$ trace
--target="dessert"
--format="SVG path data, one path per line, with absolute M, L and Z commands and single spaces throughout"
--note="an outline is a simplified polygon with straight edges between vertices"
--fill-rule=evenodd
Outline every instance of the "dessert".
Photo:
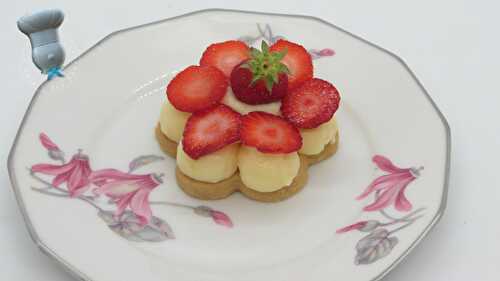
M 269 47 L 263 40 L 260 51 L 239 41 L 233 40 L 212 44 L 204 51 L 198 66 L 189 66 L 177 74 L 167 86 L 167 98 L 161 109 L 160 119 L 156 129 L 156 137 L 163 151 L 176 159 L 176 178 L 179 185 L 186 193 L 200 199 L 210 200 L 224 198 L 237 191 L 252 199 L 265 202 L 274 202 L 286 199 L 301 190 L 306 185 L 308 167 L 333 155 L 337 150 L 339 138 L 337 122 L 334 115 L 340 104 L 340 95 L 336 88 L 327 81 L 313 77 L 313 67 L 311 57 L 301 45 L 285 40 L 279 40 Z

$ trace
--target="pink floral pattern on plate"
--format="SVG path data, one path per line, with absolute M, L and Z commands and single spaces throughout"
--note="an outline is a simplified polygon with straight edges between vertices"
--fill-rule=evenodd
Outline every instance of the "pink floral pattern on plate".
M 270 44 L 274 43 L 280 39 L 286 39 L 282 36 L 273 34 L 270 24 L 265 24 L 262 28 L 261 24 L 257 24 L 258 35 L 248 35 L 239 37 L 238 40 L 244 42 L 250 46 L 255 43 L 259 40 L 266 40 Z M 327 57 L 333 56 L 336 54 L 334 50 L 329 48 L 325 48 L 321 49 L 307 49 L 313 60 L 322 58 Z
M 386 157 L 379 155 L 375 155 L 372 159 L 379 169 L 387 173 L 373 180 L 364 191 L 355 199 L 362 200 L 374 193 L 374 200 L 362 209 L 366 212 L 373 212 L 377 211 L 385 218 L 386 222 L 382 222 L 378 220 L 364 220 L 341 228 L 336 231 L 338 234 L 345 233 L 356 230 L 362 232 L 370 232 L 357 242 L 356 249 L 355 264 L 359 265 L 364 264 L 370 264 L 388 255 L 397 244 L 399 239 L 393 234 L 409 226 L 423 216 L 419 214 L 426 208 L 420 208 L 401 217 L 396 217 L 389 214 L 386 209 L 394 205 L 395 212 L 408 212 L 412 210 L 413 206 L 406 196 L 405 191 L 409 184 L 419 177 L 423 167 L 415 168 L 400 168 L 396 166 Z M 388 228 L 395 225 L 400 225 L 389 231 Z
M 192 206 L 178 203 L 161 201 L 150 201 L 149 197 L 151 192 L 163 183 L 162 179 L 164 175 L 155 173 L 141 174 L 132 173 L 138 169 L 151 163 L 165 159 L 163 157 L 154 155 L 143 155 L 132 160 L 128 165 L 129 170 L 125 172 L 115 169 L 92 170 L 89 157 L 80 150 L 73 156 L 70 161 L 66 162 L 63 151 L 46 134 L 40 133 L 39 139 L 51 159 L 60 162 L 60 164 L 41 163 L 33 165 L 29 170 L 32 177 L 45 186 L 42 187 L 32 187 L 33 190 L 46 195 L 76 199 L 89 204 L 98 211 L 98 215 L 112 231 L 129 240 L 141 242 L 147 241 L 152 242 L 157 242 L 175 238 L 173 230 L 166 221 L 152 214 L 151 204 L 189 209 L 199 216 L 212 218 L 213 222 L 224 227 L 233 227 L 233 223 L 229 216 L 222 212 L 207 206 Z M 115 209 L 106 209 L 102 207 L 99 198 L 106 195 L 108 205 L 112 205 Z M 46 176 L 53 176 L 52 180 L 45 179 Z

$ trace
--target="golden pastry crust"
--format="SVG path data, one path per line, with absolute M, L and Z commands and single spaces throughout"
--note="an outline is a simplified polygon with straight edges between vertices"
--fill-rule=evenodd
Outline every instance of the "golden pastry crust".
M 170 156 L 175 159 L 177 155 L 177 143 L 171 140 L 167 137 L 165 136 L 161 130 L 160 124 L 158 123 L 155 130 L 155 135 L 158 142 L 162 151 L 166 154 Z
M 177 183 L 185 193 L 196 198 L 204 200 L 214 200 L 226 198 L 237 190 L 247 197 L 257 201 L 266 202 L 276 202 L 284 200 L 299 192 L 304 187 L 307 182 L 308 176 L 308 168 L 312 165 L 324 160 L 334 155 L 337 151 L 339 140 L 339 135 L 337 131 L 335 143 L 329 143 L 322 152 L 316 155 L 305 155 L 299 154 L 300 160 L 300 167 L 297 175 L 291 184 L 273 192 L 259 192 L 245 186 L 241 180 L 238 172 L 229 178 L 225 180 L 215 183 L 209 183 L 200 181 L 193 179 L 182 173 L 178 167 L 176 169 L 176 175 Z M 177 143 L 167 138 L 162 132 L 158 123 L 155 132 L 156 138 L 163 152 L 176 159 Z

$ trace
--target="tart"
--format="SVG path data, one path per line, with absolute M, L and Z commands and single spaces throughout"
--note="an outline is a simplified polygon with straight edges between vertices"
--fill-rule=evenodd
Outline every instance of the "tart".
M 336 88 L 327 81 L 314 77 L 311 57 L 301 45 L 284 40 L 279 40 L 269 47 L 263 40 L 260 51 L 239 41 L 228 41 L 212 44 L 204 52 L 199 64 L 190 66 L 177 74 L 169 83 L 166 90 L 167 98 L 161 109 L 160 119 L 155 131 L 156 138 L 162 150 L 168 155 L 176 159 L 176 179 L 182 190 L 189 195 L 204 200 L 222 199 L 237 191 L 254 200 L 265 202 L 281 201 L 297 193 L 306 185 L 309 166 L 332 156 L 337 151 L 339 140 L 338 127 L 334 115 L 339 107 L 340 95 Z

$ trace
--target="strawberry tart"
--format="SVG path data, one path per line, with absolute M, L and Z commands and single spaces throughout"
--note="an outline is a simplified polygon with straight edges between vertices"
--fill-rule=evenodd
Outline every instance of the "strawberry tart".
M 166 90 L 167 98 L 162 107 L 156 137 L 163 151 L 177 160 L 176 176 L 179 186 L 188 194 L 200 199 L 210 200 L 225 198 L 237 190 L 248 197 L 259 201 L 272 202 L 283 200 L 300 191 L 306 184 L 308 167 L 335 154 L 339 140 L 338 128 L 334 116 L 340 104 L 339 92 L 331 83 L 313 76 L 313 66 L 311 57 L 301 45 L 284 40 L 279 40 L 269 47 L 263 40 L 260 51 L 239 41 L 227 41 L 210 45 L 204 52 L 198 65 L 189 66 L 177 74 L 169 83 Z

